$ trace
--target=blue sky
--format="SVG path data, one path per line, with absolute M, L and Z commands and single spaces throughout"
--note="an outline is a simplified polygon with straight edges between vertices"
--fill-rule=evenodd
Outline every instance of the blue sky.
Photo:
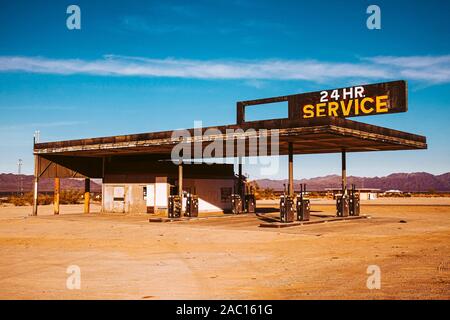
M 425 171 L 437 174 L 450 171 L 450 115 L 450 22 L 447 15 L 450 10 L 450 1 L 256 1 L 241 0 L 193 1 L 2 1 L 0 12 L 0 172 L 17 172 L 17 159 L 24 159 L 23 172 L 32 173 L 32 138 L 34 130 L 41 130 L 41 141 L 49 141 L 193 127 L 194 120 L 202 120 L 204 126 L 235 123 L 235 101 L 333 88 L 350 85 L 404 79 L 409 82 L 409 109 L 408 113 L 365 117 L 356 120 L 424 135 L 428 138 L 429 149 L 425 151 L 370 152 L 348 155 L 348 174 L 367 176 L 385 175 L 394 172 L 410 172 Z M 339 173 L 340 155 L 295 156 L 295 177 L 300 178 Z M 381 7 L 382 30 L 366 29 L 366 7 L 375 3 Z M 68 30 L 66 26 L 66 7 L 76 3 L 81 9 L 81 30 Z M 286 178 L 286 167 L 283 158 L 280 172 L 271 178 Z M 257 168 L 247 165 L 244 171 L 257 178 Z M 266 111 L 265 118 L 278 115 Z M 254 118 L 264 116 L 253 111 Z

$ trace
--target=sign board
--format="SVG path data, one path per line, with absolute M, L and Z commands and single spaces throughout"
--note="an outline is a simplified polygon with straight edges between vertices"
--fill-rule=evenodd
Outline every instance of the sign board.
M 288 102 L 289 114 L 289 119 L 311 119 L 325 117 L 350 117 L 403 112 L 407 112 L 407 85 L 406 81 L 401 80 L 390 82 L 355 86 L 343 88 L 319 91 L 272 98 L 238 102 L 237 119 L 239 124 L 244 122 L 245 106 L 287 101 Z

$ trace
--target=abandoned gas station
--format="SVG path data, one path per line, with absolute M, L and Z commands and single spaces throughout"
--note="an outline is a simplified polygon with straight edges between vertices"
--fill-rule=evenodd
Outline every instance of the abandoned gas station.
M 346 174 L 346 155 L 350 152 L 362 152 L 427 149 L 426 138 L 422 136 L 350 120 L 345 117 L 403 112 L 407 112 L 407 85 L 405 81 L 390 82 L 238 102 L 236 124 L 185 130 L 190 136 L 174 138 L 174 131 L 168 131 L 42 143 L 34 143 L 35 167 L 34 202 L 32 215 L 38 215 L 38 182 L 40 178 L 55 178 L 54 213 L 59 215 L 59 191 L 61 178 L 85 178 L 84 212 L 89 213 L 90 189 L 90 178 L 102 179 L 102 213 L 147 213 L 167 215 L 172 218 L 191 217 L 207 212 L 255 213 L 255 201 L 253 193 L 242 173 L 242 158 L 253 156 L 288 156 L 288 185 L 285 193 L 280 200 L 280 221 L 288 223 L 309 218 L 309 201 L 305 196 L 305 186 L 299 193 L 294 190 L 294 155 L 305 154 L 340 153 L 342 158 L 342 186 L 340 195 L 336 199 L 336 216 L 359 215 L 359 199 L 357 193 L 348 188 Z M 280 119 L 245 121 L 246 106 L 261 105 L 287 101 L 289 117 Z M 234 164 L 218 164 L 192 163 L 193 159 L 202 161 L 204 152 L 195 152 L 194 144 L 205 151 L 216 138 L 224 141 L 227 150 L 212 153 L 212 157 L 226 156 L 238 159 L 238 173 L 234 172 Z M 262 139 L 278 146 L 274 149 L 255 147 L 251 142 Z M 177 159 L 173 160 L 173 149 L 182 143 L 184 151 Z M 276 132 L 276 136 L 267 135 L 267 131 Z

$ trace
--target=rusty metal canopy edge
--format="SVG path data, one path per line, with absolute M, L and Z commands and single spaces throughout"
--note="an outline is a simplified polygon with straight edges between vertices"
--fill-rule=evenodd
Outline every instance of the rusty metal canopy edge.
M 400 150 L 417 149 L 427 149 L 426 137 L 383 127 L 363 123 L 347 119 L 334 117 L 307 120 L 277 119 L 246 122 L 241 124 L 207 127 L 202 128 L 202 137 L 194 136 L 197 142 L 201 141 L 204 148 L 217 134 L 205 134 L 206 130 L 216 129 L 223 133 L 219 136 L 225 141 L 229 140 L 248 139 L 252 134 L 245 133 L 249 129 L 256 129 L 256 136 L 260 137 L 260 130 L 265 129 L 270 130 L 277 129 L 279 133 L 279 155 L 287 154 L 287 142 L 294 142 L 294 154 L 330 153 L 339 152 L 344 149 L 349 152 Z M 50 154 L 99 157 L 112 155 L 143 154 L 155 154 L 163 158 L 169 156 L 174 145 L 181 141 L 172 139 L 173 130 L 147 133 L 82 139 L 40 143 L 34 144 L 34 154 L 41 155 Z M 228 134 L 227 130 L 237 130 L 242 129 L 243 133 Z M 195 128 L 186 129 L 193 138 Z

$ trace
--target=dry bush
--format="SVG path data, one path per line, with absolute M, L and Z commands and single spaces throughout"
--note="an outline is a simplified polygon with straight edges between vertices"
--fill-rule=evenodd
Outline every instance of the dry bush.
M 83 192 L 75 190 L 64 190 L 60 192 L 60 204 L 78 204 L 82 198 Z M 33 204 L 33 193 L 29 192 L 31 193 L 26 193 L 22 196 L 12 195 L 14 196 L 9 196 L 5 202 L 10 203 L 16 206 L 24 206 Z M 53 195 L 49 194 L 38 194 L 38 205 L 48 205 L 53 203 L 54 199 Z
M 269 188 L 264 188 L 266 189 L 256 189 L 255 192 L 255 197 L 257 200 L 264 199 L 270 200 L 277 199 L 277 197 L 275 194 L 273 189 Z
M 74 190 L 64 190 L 60 192 L 60 204 L 78 204 L 83 197 L 83 193 L 84 194 L 82 191 Z
M 48 205 L 53 203 L 53 197 L 52 195 L 42 194 L 38 196 L 38 204 L 41 205 Z
M 25 206 L 30 204 L 24 196 L 9 196 L 6 202 L 9 203 L 13 204 L 15 206 Z
M 9 197 L 9 203 L 10 203 L 16 206 L 21 206 L 32 205 L 33 201 L 33 193 L 30 192 L 25 194 L 21 196 L 13 196 Z M 38 197 L 38 204 L 41 205 L 47 205 L 52 203 L 54 198 L 50 195 L 44 194 L 39 194 Z
M 5 203 L 9 203 L 14 205 L 15 206 L 24 206 L 31 205 L 33 201 L 33 194 L 31 193 L 26 193 L 20 196 L 18 195 L 13 195 L 9 196 L 5 202 Z
M 321 198 L 326 197 L 323 193 L 315 191 L 310 192 L 308 191 L 306 196 L 309 198 Z

